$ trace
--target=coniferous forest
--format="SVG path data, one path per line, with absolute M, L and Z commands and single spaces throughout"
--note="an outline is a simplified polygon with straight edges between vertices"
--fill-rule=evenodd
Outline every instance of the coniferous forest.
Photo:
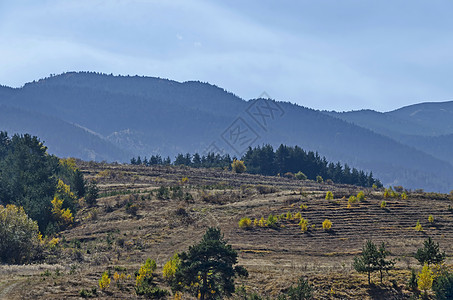
M 368 173 L 352 168 L 345 164 L 329 162 L 325 157 L 321 157 L 317 152 L 309 151 L 304 150 L 298 146 L 288 146 L 281 144 L 275 151 L 271 145 L 258 146 L 254 148 L 250 147 L 240 160 L 244 162 L 248 173 L 272 176 L 276 175 L 281 176 L 294 177 L 294 174 L 299 173 L 299 178 L 305 178 L 312 180 L 331 180 L 336 183 L 348 184 L 365 187 L 371 187 L 375 185 L 382 188 L 382 184 L 379 179 L 374 178 L 372 172 Z M 144 165 L 148 166 L 155 165 L 183 165 L 198 168 L 230 168 L 234 158 L 227 154 L 223 155 L 212 153 L 205 155 L 186 153 L 188 154 L 178 154 L 172 163 L 170 157 L 163 158 L 159 155 L 153 155 L 148 158 L 135 157 L 131 159 L 131 165 Z

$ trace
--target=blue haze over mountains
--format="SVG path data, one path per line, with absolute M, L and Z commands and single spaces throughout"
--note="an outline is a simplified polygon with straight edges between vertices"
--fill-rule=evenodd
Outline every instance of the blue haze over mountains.
M 221 135 L 238 116 L 243 116 L 252 103 L 216 86 L 199 82 L 178 82 L 159 78 L 131 76 L 116 76 L 85 72 L 77 73 L 71 72 L 39 80 L 16 89 L 0 86 L 0 130 L 6 130 L 10 135 L 14 133 L 30 133 L 41 138 L 49 148 L 49 152 L 62 157 L 72 156 L 87 160 L 100 160 L 127 162 L 133 156 L 168 155 L 173 158 L 177 153 L 196 152 L 203 153 L 213 141 L 222 141 Z M 446 192 L 453 189 L 453 102 L 421 103 L 384 113 L 368 110 L 339 113 L 315 110 L 285 102 L 277 102 L 285 114 L 269 122 L 266 128 L 253 127 L 259 137 L 252 146 L 268 143 L 276 147 L 280 144 L 298 145 L 307 150 L 315 150 L 332 161 L 338 161 L 366 171 L 370 171 L 386 185 L 402 185 L 407 188 Z M 237 156 L 234 150 L 225 145 L 219 144 L 224 151 Z

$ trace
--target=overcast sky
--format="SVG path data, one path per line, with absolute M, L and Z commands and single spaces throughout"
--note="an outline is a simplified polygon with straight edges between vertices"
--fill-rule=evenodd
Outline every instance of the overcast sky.
M 68 71 L 93 71 L 126 75 L 141 75 L 167 78 L 179 81 L 198 80 L 215 84 L 232 92 L 245 99 L 254 98 L 265 92 L 277 100 L 289 101 L 312 108 L 338 111 L 367 108 L 384 111 L 419 102 L 430 101 L 443 101 L 453 99 L 453 2 L 430 0 L 383 1 L 349 0 L 272 1 L 268 0 L 245 1 L 241 0 L 214 1 L 192 0 L 65 0 L 0 0 L 0 84 L 18 87 L 29 81 Z

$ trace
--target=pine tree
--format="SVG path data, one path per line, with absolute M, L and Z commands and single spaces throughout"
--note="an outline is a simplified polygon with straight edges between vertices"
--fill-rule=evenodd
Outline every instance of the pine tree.
M 428 237 L 428 239 L 424 241 L 424 247 L 418 249 L 415 255 L 415 257 L 419 262 L 422 266 L 423 265 L 427 262 L 428 266 L 431 264 L 437 264 L 441 263 L 445 260 L 446 256 L 445 252 L 441 252 L 439 248 L 439 243 L 435 243 L 431 238 L 432 237 Z
M 209 299 L 216 299 L 231 295 L 235 291 L 234 278 L 237 274 L 247 276 L 248 274 L 245 268 L 239 266 L 233 267 L 237 262 L 237 253 L 224 239 L 219 229 L 215 228 L 208 228 L 199 244 L 189 247 L 189 251 L 179 254 L 180 261 L 180 265 L 175 274 L 175 278 L 172 282 L 172 289 L 179 291 L 184 289 L 189 291 L 192 295 L 202 300 Z

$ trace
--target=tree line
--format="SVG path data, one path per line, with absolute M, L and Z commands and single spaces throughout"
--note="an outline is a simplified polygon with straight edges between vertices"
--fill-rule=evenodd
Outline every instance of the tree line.
M 245 163 L 248 173 L 272 176 L 278 175 L 283 176 L 301 172 L 307 178 L 313 180 L 319 180 L 320 176 L 323 180 L 331 180 L 336 183 L 341 183 L 367 187 L 377 186 L 382 188 L 382 184 L 379 179 L 374 178 L 372 172 L 368 173 L 349 166 L 345 164 L 329 162 L 325 157 L 321 157 L 318 152 L 306 151 L 298 146 L 287 146 L 282 144 L 276 150 L 270 145 L 257 146 L 253 148 L 249 147 L 247 151 L 240 159 Z M 236 158 L 227 154 L 223 155 L 211 153 L 205 155 L 185 153 L 187 154 L 178 154 L 172 163 L 170 157 L 163 159 L 160 155 L 152 156 L 148 158 L 135 157 L 131 159 L 131 164 L 136 165 L 183 165 L 198 168 L 214 168 L 231 169 L 231 164 Z

